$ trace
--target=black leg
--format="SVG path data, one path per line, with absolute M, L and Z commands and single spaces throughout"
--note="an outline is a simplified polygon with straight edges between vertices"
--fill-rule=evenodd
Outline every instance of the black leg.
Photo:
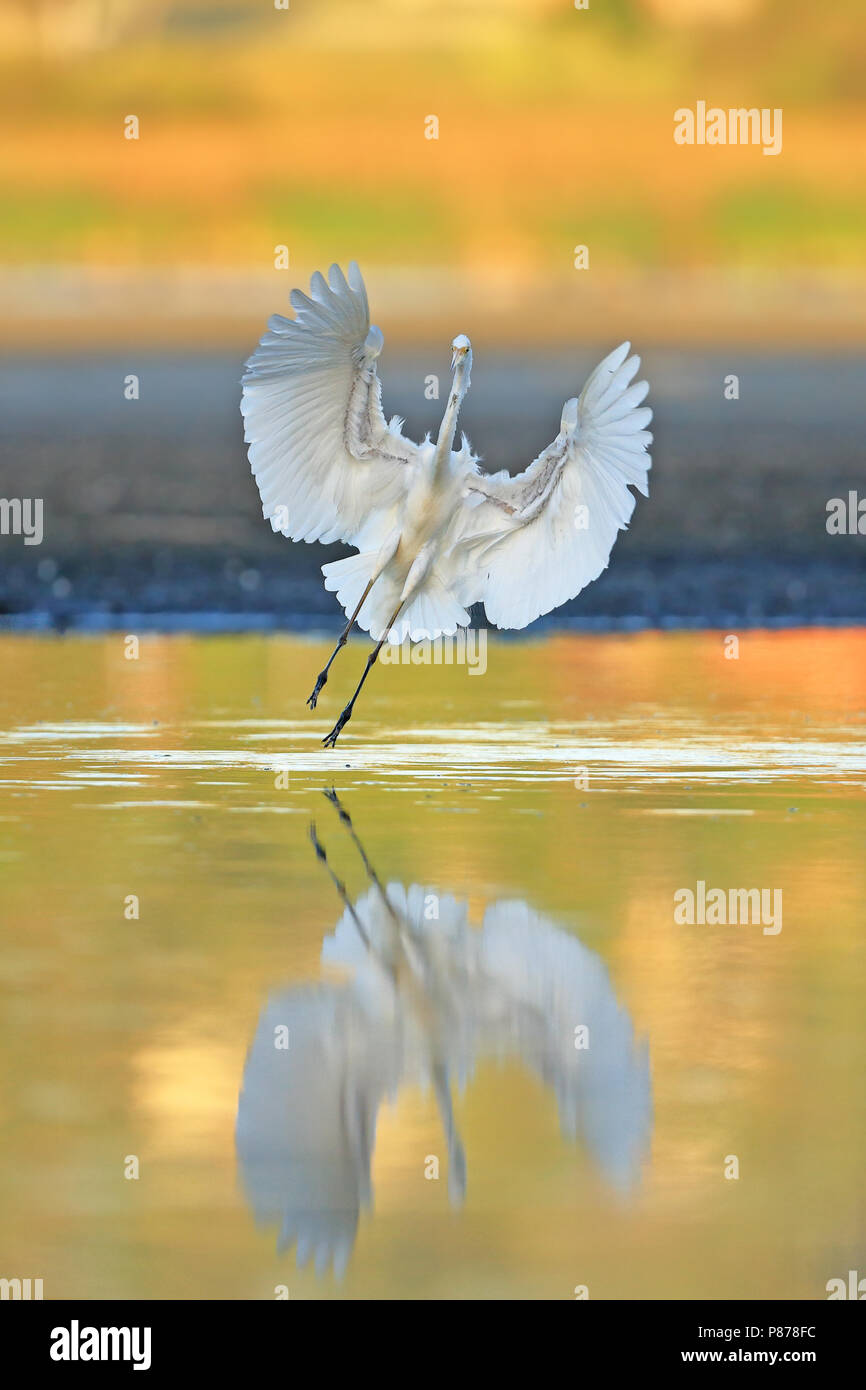
M 365 946 L 375 952 L 381 964 L 396 983 L 397 973 L 396 965 L 381 953 L 381 946 L 374 946 L 348 895 L 345 885 L 337 876 L 331 867 L 325 850 L 318 838 L 315 822 L 310 824 L 310 838 L 318 859 L 323 865 L 352 920 Z M 383 901 L 399 930 L 402 925 L 398 919 L 356 835 L 349 816 L 340 803 L 334 788 L 323 793 L 337 809 L 342 823 L 348 827 L 351 837 L 361 853 L 365 867 L 381 895 Z
M 324 789 L 324 795 L 336 809 L 341 823 L 346 829 L 361 859 L 367 875 L 379 894 L 382 901 L 392 919 L 397 920 L 395 911 L 375 870 L 372 865 L 360 840 L 355 830 L 349 813 L 342 805 L 335 789 Z
M 356 911 L 349 898 L 344 884 L 335 874 L 328 863 L 326 851 L 319 840 L 316 831 L 315 823 L 310 824 L 310 838 L 318 859 L 322 863 L 343 903 L 350 915 L 364 943 L 369 949 L 370 943 L 368 935 L 357 915 Z
M 334 727 L 322 741 L 324 747 L 334 747 L 341 731 L 351 718 L 354 706 L 363 687 L 365 680 L 376 661 L 383 645 L 387 642 L 388 635 L 395 622 L 400 610 L 403 605 L 401 601 L 387 625 L 384 635 L 378 642 L 368 657 L 358 685 L 350 700 L 340 715 Z
M 352 697 L 341 713 L 334 727 L 322 741 L 324 747 L 334 747 L 341 731 L 351 718 L 354 706 L 368 674 L 377 658 L 383 642 L 379 642 L 368 657 L 360 680 Z
M 329 669 L 339 652 L 346 643 L 353 625 L 375 580 L 371 578 L 366 587 L 353 613 L 346 623 L 335 648 L 324 668 L 319 674 L 313 691 L 306 702 L 310 709 L 315 709 L 318 697 L 328 678 Z

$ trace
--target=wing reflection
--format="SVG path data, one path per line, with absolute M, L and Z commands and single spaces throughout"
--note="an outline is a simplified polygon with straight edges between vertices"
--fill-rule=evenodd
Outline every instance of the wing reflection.
M 651 1092 L 647 1046 L 636 1046 L 630 1017 L 618 1004 L 605 966 L 597 955 L 519 899 L 488 905 L 480 931 L 469 924 L 467 902 L 414 885 L 380 883 L 336 795 L 328 793 L 362 858 L 372 886 L 353 904 L 312 828 L 313 845 L 343 901 L 345 910 L 322 948 L 322 959 L 347 971 L 347 984 L 286 990 L 269 998 L 247 1057 L 238 1108 L 236 1140 L 243 1179 L 257 1222 L 280 1224 L 278 1250 L 295 1244 L 301 1266 L 314 1256 L 317 1273 L 346 1270 L 362 1209 L 372 1202 L 370 1174 L 378 1106 L 405 1084 L 433 1085 L 448 1147 L 448 1186 L 452 1202 L 459 1205 L 466 1192 L 466 1158 L 453 1116 L 451 1086 L 465 1087 L 479 1059 L 517 1057 L 555 1092 L 562 1131 L 571 1139 L 582 1138 L 609 1181 L 623 1191 L 636 1183 L 651 1124 Z

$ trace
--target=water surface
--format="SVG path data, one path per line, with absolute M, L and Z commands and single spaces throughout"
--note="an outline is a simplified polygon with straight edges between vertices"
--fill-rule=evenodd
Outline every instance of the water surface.
M 363 662 L 363 644 L 344 651 L 315 714 L 303 707 L 326 646 L 292 637 L 205 638 L 141 636 L 139 660 L 125 660 L 123 636 L 0 639 L 0 858 L 4 947 L 0 964 L 0 1032 L 3 1047 L 2 1274 L 43 1278 L 46 1297 L 272 1298 L 280 1285 L 294 1298 L 572 1298 L 580 1285 L 593 1297 L 824 1297 L 826 1281 L 866 1267 L 863 946 L 866 633 L 814 631 L 742 635 L 738 660 L 725 659 L 725 633 L 553 638 L 520 644 L 490 639 L 484 676 L 456 667 L 389 666 L 373 673 L 358 712 L 333 753 L 319 747 Z M 674 894 L 702 882 L 709 888 L 781 890 L 781 928 L 675 922 Z

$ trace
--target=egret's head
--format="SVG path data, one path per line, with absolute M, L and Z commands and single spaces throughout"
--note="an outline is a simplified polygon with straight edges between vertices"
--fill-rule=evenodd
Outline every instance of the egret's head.
M 470 341 L 466 335 L 461 334 L 454 338 L 451 345 L 452 349 L 452 369 L 468 358 L 471 360 L 471 346 Z

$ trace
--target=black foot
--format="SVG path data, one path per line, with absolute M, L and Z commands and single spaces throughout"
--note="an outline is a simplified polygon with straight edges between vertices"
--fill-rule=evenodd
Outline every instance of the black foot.
M 313 691 L 306 703 L 310 709 L 315 709 L 318 697 L 328 678 L 328 671 L 322 671 L 319 675 Z
M 326 737 L 322 741 L 324 748 L 334 747 L 341 731 L 350 718 L 352 713 L 351 706 L 345 708 L 339 717 L 334 727 Z
M 351 819 L 347 811 L 343 807 L 335 790 L 333 787 L 329 789 L 324 789 L 324 795 L 336 809 L 342 823 L 347 826 L 351 832 L 353 829 Z

